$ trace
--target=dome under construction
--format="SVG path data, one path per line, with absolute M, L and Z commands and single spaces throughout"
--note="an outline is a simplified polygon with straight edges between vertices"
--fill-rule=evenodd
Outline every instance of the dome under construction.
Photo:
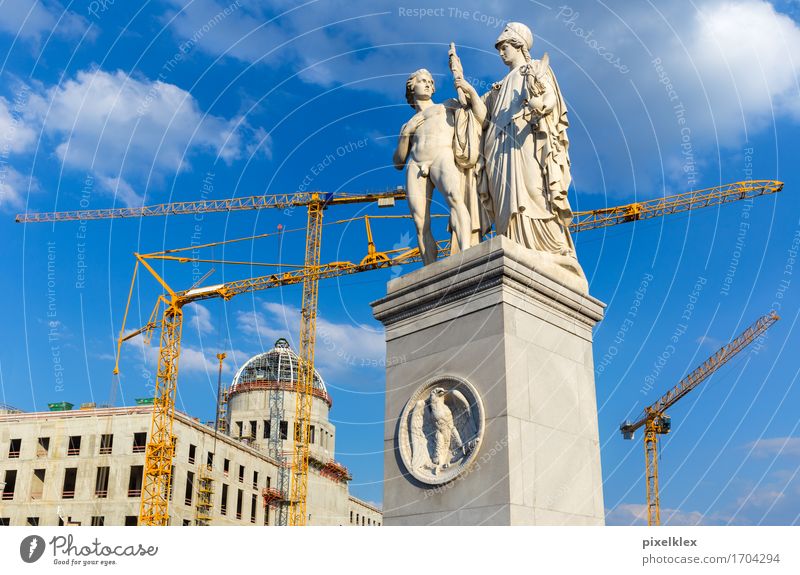
M 276 341 L 272 349 L 254 356 L 245 362 L 236 373 L 226 394 L 226 425 L 232 437 L 279 461 L 294 450 L 294 439 L 297 433 L 298 385 L 300 358 L 285 338 Z M 329 413 L 332 403 L 322 378 L 315 370 L 308 424 L 309 462 L 321 474 L 334 479 L 336 485 L 343 486 L 349 479 L 349 472 L 334 460 L 335 448 L 335 427 L 329 420 Z M 288 494 L 288 476 L 279 475 L 280 483 L 286 485 L 277 489 Z
M 272 349 L 252 357 L 244 363 L 235 375 L 228 391 L 229 397 L 243 392 L 264 389 L 282 389 L 288 391 L 293 391 L 298 383 L 299 371 L 299 356 L 293 351 L 285 338 L 279 338 Z M 313 383 L 313 395 L 322 398 L 330 405 L 331 401 L 324 382 L 319 373 L 315 369 Z

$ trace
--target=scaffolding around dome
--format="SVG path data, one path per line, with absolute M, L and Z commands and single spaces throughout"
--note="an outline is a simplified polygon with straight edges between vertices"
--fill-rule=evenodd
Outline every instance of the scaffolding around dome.
M 298 368 L 299 356 L 293 351 L 285 338 L 279 338 L 272 349 L 252 357 L 244 363 L 235 375 L 227 394 L 229 398 L 239 393 L 256 390 L 272 390 L 295 391 L 298 383 Z M 324 381 L 319 373 L 315 370 L 313 385 L 313 395 L 322 399 L 331 407 L 332 401 L 328 394 Z

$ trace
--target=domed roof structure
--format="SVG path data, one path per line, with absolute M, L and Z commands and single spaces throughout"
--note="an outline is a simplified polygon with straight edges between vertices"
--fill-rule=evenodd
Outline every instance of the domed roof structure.
M 243 364 L 234 377 L 229 391 L 230 395 L 252 389 L 279 388 L 289 390 L 293 389 L 298 380 L 298 367 L 299 357 L 291 348 L 286 338 L 279 338 L 273 348 L 251 358 Z M 315 370 L 313 383 L 314 395 L 322 396 L 329 401 L 326 387 L 320 374 Z

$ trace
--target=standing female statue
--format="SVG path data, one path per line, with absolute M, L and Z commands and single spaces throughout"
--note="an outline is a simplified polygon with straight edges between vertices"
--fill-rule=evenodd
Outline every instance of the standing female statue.
M 499 235 L 504 235 L 527 248 L 550 255 L 553 263 L 579 276 L 583 283 L 585 278 L 576 257 L 568 226 L 573 216 L 566 194 L 571 181 L 568 147 L 566 108 L 546 53 L 542 60 L 532 60 L 530 54 L 533 43 L 533 34 L 525 24 L 513 22 L 508 24 L 495 43 L 503 63 L 509 67 L 509 73 L 483 97 L 487 110 L 484 126 L 482 153 L 484 176 L 480 190 L 481 198 Z

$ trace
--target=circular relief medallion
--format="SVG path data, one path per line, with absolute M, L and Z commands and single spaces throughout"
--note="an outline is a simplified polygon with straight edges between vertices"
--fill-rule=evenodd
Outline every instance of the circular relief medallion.
M 484 431 L 484 413 L 482 403 L 475 388 L 465 380 L 454 376 L 442 376 L 433 379 L 418 388 L 405 406 L 399 422 L 398 445 L 402 461 L 411 475 L 425 484 L 439 485 L 453 480 L 470 465 L 477 455 Z

